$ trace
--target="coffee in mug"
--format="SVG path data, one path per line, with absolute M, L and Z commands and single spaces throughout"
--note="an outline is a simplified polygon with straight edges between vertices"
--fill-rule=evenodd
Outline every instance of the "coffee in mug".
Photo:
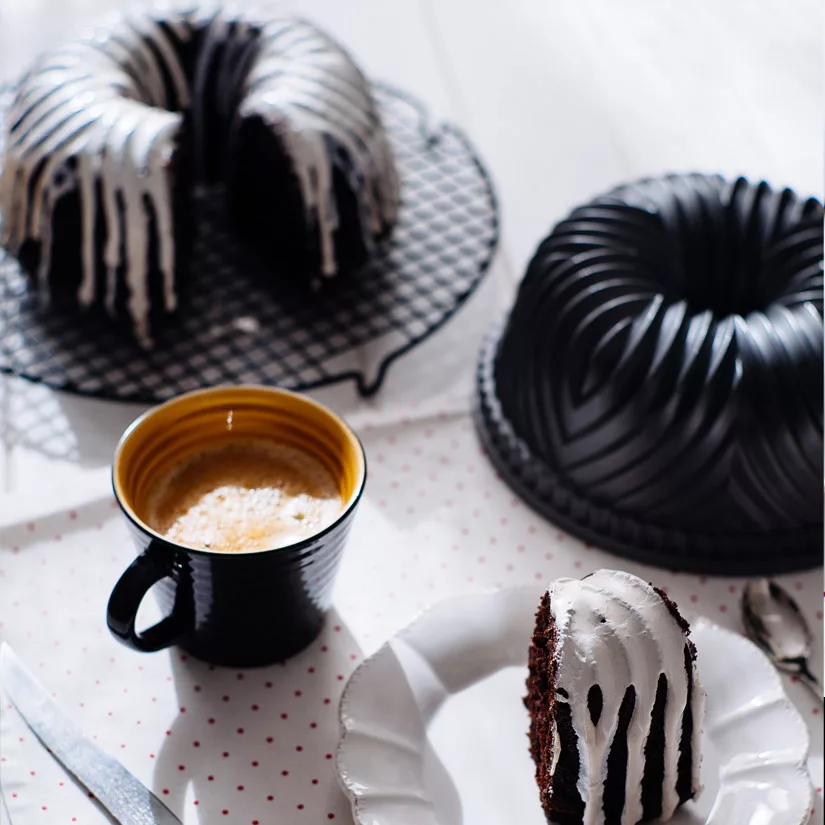
M 366 463 L 362 446 L 348 425 L 332 411 L 302 395 L 272 388 L 241 386 L 200 390 L 180 396 L 147 412 L 126 431 L 117 448 L 113 466 L 113 488 L 140 553 L 114 587 L 108 605 L 107 622 L 112 634 L 126 645 L 141 651 L 154 651 L 176 644 L 198 658 L 216 664 L 237 667 L 271 664 L 299 652 L 319 634 L 329 606 L 336 572 L 366 479 Z M 153 587 L 166 617 L 145 631 L 136 629 L 136 618 L 142 599 Z
M 147 507 L 147 523 L 170 541 L 190 547 L 228 553 L 266 550 L 285 546 L 313 535 L 331 524 L 341 512 L 343 502 L 333 474 L 315 457 L 280 440 L 263 438 L 241 438 L 197 451 L 177 462 L 155 482 Z

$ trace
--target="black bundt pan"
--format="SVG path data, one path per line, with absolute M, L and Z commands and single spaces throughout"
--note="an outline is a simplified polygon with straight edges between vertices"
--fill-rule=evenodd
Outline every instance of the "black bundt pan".
M 741 179 L 728 183 L 718 176 L 675 175 L 623 186 L 577 209 L 543 241 L 529 266 L 507 323 L 486 342 L 479 364 L 477 422 L 483 444 L 503 477 L 526 501 L 555 524 L 597 546 L 643 562 L 677 570 L 730 575 L 773 574 L 823 564 L 823 208 L 819 202 Z

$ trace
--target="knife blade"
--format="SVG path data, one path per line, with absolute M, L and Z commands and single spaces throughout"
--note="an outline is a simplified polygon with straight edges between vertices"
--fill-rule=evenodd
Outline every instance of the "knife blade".
M 8 644 L 4 642 L 0 645 L 0 686 L 31 730 L 68 772 L 74 776 L 121 825 L 182 825 L 180 820 L 132 774 L 117 761 L 85 737 L 77 726 L 71 722 L 46 690 L 26 668 Z

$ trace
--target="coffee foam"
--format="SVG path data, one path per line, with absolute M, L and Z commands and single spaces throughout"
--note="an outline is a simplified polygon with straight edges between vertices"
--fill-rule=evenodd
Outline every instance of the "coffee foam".
M 272 549 L 298 542 L 319 532 L 333 522 L 341 512 L 343 503 L 336 481 L 324 464 L 313 456 L 289 444 L 262 438 L 242 438 L 223 445 L 204 449 L 181 461 L 155 483 L 147 504 L 147 520 L 152 527 L 171 541 L 186 546 L 220 552 L 245 552 Z

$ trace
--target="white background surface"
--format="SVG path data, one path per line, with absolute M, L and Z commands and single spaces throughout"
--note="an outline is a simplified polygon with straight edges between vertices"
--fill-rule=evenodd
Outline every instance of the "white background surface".
M 501 199 L 503 238 L 490 286 L 419 352 L 397 362 L 375 404 L 358 405 L 346 389 L 322 396 L 356 424 L 367 446 L 372 476 L 336 589 L 337 615 L 317 645 L 285 666 L 240 678 L 166 653 L 143 657 L 117 646 L 105 632 L 102 612 L 111 586 L 133 553 L 108 501 L 108 465 L 117 436 L 141 408 L 72 398 L 8 378 L 0 378 L 0 528 L 0 637 L 8 639 L 85 729 L 174 805 L 187 823 L 310 823 L 349 819 L 327 755 L 338 740 L 334 709 L 343 681 L 361 657 L 410 620 L 420 608 L 450 594 L 584 573 L 603 564 L 623 566 L 668 587 L 680 605 L 737 629 L 740 580 L 705 580 L 640 567 L 584 547 L 547 525 L 514 500 L 480 455 L 466 411 L 478 337 L 495 308 L 501 312 L 536 243 L 573 205 L 628 179 L 671 171 L 697 170 L 750 175 L 821 197 L 823 113 L 820 6 L 812 1 L 699 0 L 690 4 L 611 0 L 474 2 L 467 0 L 308 0 L 290 5 L 338 35 L 373 75 L 408 89 L 427 102 L 435 116 L 453 118 L 468 131 L 493 176 Z M 102 822 L 100 813 L 28 737 L 19 743 L 7 727 L 1 740 L 0 780 L 14 784 L 13 822 Z M 115 4 L 92 0 L 0 0 L 0 81 L 13 80 L 36 54 Z M 819 631 L 816 662 L 821 674 L 822 574 L 817 572 L 783 578 Z M 816 785 L 822 785 L 822 713 L 796 685 L 790 688 L 814 735 Z

